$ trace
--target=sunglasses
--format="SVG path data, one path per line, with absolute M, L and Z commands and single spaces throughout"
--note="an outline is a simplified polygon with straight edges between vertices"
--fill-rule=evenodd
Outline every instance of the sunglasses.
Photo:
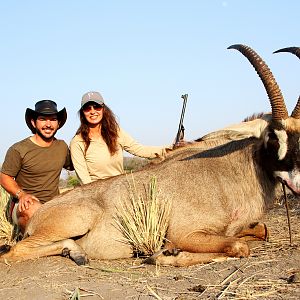
M 93 108 L 95 111 L 99 111 L 104 108 L 103 107 L 103 106 L 99 104 L 90 104 L 85 106 L 81 109 L 85 112 L 90 112 Z

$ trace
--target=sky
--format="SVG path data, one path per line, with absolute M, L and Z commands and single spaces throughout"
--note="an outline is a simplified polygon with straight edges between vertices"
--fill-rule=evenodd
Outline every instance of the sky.
M 35 102 L 44 99 L 50 99 L 56 102 L 60 111 L 65 106 L 68 113 L 68 121 L 55 136 L 69 143 L 79 126 L 78 112 L 82 95 L 88 91 L 98 91 L 103 95 L 106 104 L 113 110 L 121 127 L 139 142 L 146 145 L 170 145 L 175 139 L 182 107 L 181 95 L 188 94 L 184 123 L 186 140 L 193 140 L 207 133 L 238 122 L 254 113 L 270 111 L 270 105 L 264 88 L 254 69 L 243 55 L 235 50 L 226 50 L 231 44 L 245 44 L 255 50 L 266 62 L 272 71 L 281 89 L 290 113 L 294 107 L 300 93 L 299 77 L 300 63 L 296 56 L 286 53 L 272 54 L 276 49 L 292 46 L 300 46 L 299 23 L 300 0 L 229 0 L 225 1 L 211 0 L 153 0 L 149 1 L 137 0 L 43 0 L 0 0 L 0 80 L 1 84 L 0 151 L 0 163 L 4 161 L 7 149 L 13 144 L 31 135 L 24 118 L 26 108 L 34 109 Z

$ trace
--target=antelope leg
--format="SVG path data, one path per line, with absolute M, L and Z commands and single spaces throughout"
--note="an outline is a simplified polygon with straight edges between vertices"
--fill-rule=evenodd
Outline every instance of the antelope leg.
M 224 260 L 230 257 L 248 257 L 250 252 L 246 242 L 235 237 L 228 237 L 206 234 L 198 232 L 194 232 L 175 242 L 173 239 L 172 243 L 168 244 L 166 249 L 155 254 L 145 261 L 147 263 L 159 263 L 165 265 L 184 266 L 193 265 L 199 263 L 205 263 L 218 260 Z M 180 251 L 174 251 L 170 250 L 170 246 L 180 249 Z

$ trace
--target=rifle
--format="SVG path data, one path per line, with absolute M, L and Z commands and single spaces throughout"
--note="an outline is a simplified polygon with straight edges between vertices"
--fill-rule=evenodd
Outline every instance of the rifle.
M 180 97 L 183 99 L 183 105 L 180 120 L 178 129 L 175 141 L 175 146 L 181 141 L 184 139 L 184 131 L 185 129 L 183 125 L 183 122 L 185 111 L 188 95 L 189 94 L 185 94 Z

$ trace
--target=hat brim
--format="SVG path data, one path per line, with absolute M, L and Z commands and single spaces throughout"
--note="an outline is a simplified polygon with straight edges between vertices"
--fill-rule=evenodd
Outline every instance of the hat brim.
M 27 125 L 32 132 L 35 132 L 35 129 L 31 122 L 32 119 L 36 119 L 37 116 L 43 115 L 45 116 L 54 114 L 52 112 L 50 113 L 39 113 L 29 108 L 27 108 L 25 114 L 25 120 Z M 65 123 L 67 119 L 67 115 L 66 108 L 63 108 L 63 109 L 56 113 L 59 125 L 59 129 L 62 128 Z
M 94 103 L 98 104 L 102 106 L 104 106 L 104 101 L 100 99 L 93 100 L 91 99 L 87 99 L 89 100 L 82 101 L 81 104 L 81 108 L 84 108 L 82 107 L 89 103 Z

